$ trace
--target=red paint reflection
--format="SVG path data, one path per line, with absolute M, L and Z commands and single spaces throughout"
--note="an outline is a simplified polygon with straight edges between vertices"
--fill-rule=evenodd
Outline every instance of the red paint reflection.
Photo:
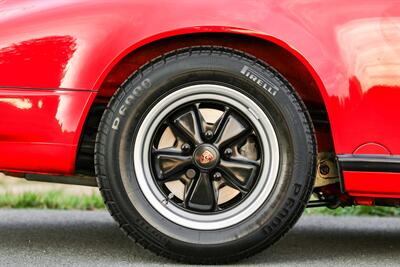
M 1 77 L 2 85 L 14 84 L 16 81 L 27 86 L 34 84 L 39 84 L 45 80 L 49 84 L 60 84 L 66 72 L 68 64 L 76 50 L 76 42 L 74 38 L 70 36 L 51 36 L 42 38 L 28 40 L 0 49 L 0 73 L 7 73 L 7 77 Z

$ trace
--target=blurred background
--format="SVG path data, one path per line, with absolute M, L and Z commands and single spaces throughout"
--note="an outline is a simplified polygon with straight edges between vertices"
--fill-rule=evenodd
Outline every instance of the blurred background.
M 22 178 L 16 178 L 4 175 L 3 173 L 0 173 L 0 208 L 31 208 L 54 209 L 72 209 L 87 210 L 104 209 L 102 198 L 97 187 L 93 187 L 40 182 L 28 181 Z
M 97 187 L 92 187 L 76 185 L 71 185 L 51 183 L 28 181 L 22 178 L 18 178 L 7 176 L 0 172 L 0 208 L 27 209 L 50 209 L 73 210 L 106 210 L 102 199 Z M 333 209 L 323 208 L 310 208 L 306 209 L 305 214 L 310 215 L 316 215 L 351 216 L 400 216 L 400 209 L 393 207 L 381 207 L 355 206 L 351 207 Z

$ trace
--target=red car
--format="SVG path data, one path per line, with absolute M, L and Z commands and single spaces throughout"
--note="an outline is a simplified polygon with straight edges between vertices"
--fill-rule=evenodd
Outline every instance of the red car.
M 29 179 L 99 186 L 109 211 L 126 234 L 144 247 L 161 255 L 186 262 L 219 263 L 243 259 L 273 244 L 294 225 L 306 206 L 327 206 L 332 208 L 351 205 L 400 206 L 400 116 L 398 109 L 400 94 L 400 2 L 396 0 L 237 1 L 233 0 L 172 1 L 162 0 L 96 0 L 2 0 L 0 8 L 0 170 Z

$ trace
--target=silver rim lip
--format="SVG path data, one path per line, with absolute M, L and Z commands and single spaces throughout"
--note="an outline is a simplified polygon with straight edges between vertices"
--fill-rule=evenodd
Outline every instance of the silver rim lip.
M 252 215 L 267 199 L 272 191 L 277 178 L 279 166 L 279 150 L 278 141 L 273 127 L 268 117 L 255 102 L 243 94 L 233 89 L 224 86 L 211 84 L 200 84 L 183 88 L 170 94 L 157 103 L 149 112 L 144 119 L 138 132 L 134 147 L 134 168 L 140 189 L 147 200 L 157 212 L 169 220 L 175 223 L 188 228 L 199 230 L 215 230 L 225 228 L 237 224 Z M 172 111 L 178 107 L 189 102 L 198 100 L 216 100 L 233 106 L 239 110 L 251 120 L 258 132 L 262 143 L 264 155 L 264 164 L 261 169 L 260 178 L 250 194 L 240 204 L 222 213 L 203 215 L 189 212 L 183 210 L 172 204 L 162 204 L 162 200 L 165 198 L 156 185 L 152 177 L 149 161 L 149 148 L 151 144 L 152 136 L 163 119 Z

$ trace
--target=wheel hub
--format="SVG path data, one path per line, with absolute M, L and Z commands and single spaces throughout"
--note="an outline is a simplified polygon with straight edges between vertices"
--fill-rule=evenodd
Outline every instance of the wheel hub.
M 193 155 L 193 159 L 196 166 L 203 170 L 209 170 L 215 167 L 218 163 L 220 159 L 219 153 L 217 149 L 212 145 L 208 144 L 203 144 L 199 146 L 198 146 L 194 152 Z

